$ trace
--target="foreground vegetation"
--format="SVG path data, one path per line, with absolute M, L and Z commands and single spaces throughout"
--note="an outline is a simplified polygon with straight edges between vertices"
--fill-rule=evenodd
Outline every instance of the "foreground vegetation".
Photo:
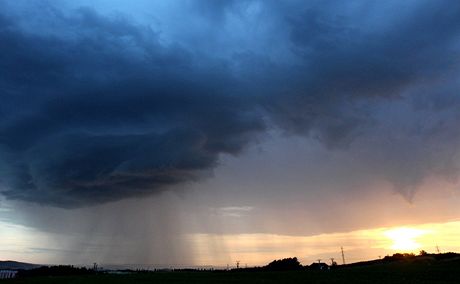
M 407 258 L 390 262 L 383 261 L 366 264 L 335 268 L 330 270 L 312 270 L 282 271 L 247 271 L 243 270 L 235 271 L 186 271 L 164 272 L 141 272 L 117 275 L 113 274 L 105 274 L 62 276 L 51 276 L 29 277 L 20 278 L 0 281 L 7 284 L 20 283 L 76 283 L 116 283 L 169 283 L 173 284 L 190 283 L 263 283 L 267 284 L 274 283 L 460 283 L 460 258 L 436 259 L 431 256 Z

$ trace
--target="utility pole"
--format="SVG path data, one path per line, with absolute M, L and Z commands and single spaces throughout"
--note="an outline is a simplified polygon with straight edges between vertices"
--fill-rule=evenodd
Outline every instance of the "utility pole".
M 240 262 L 238 259 L 236 262 L 236 268 L 239 269 Z
M 341 252 L 343 264 L 343 265 L 347 264 L 345 262 L 345 259 L 343 247 L 341 247 Z
M 321 263 L 321 259 L 317 259 L 319 265 Z
M 436 250 L 438 254 L 440 254 L 440 250 L 438 245 L 436 243 Z

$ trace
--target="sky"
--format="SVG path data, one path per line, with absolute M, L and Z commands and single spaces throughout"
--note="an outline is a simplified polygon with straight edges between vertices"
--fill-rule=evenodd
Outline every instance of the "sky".
M 460 74 L 460 2 L 454 1 L 294 1 L 221 0 L 125 1 L 20 1 L 4 0 L 0 2 L 0 258 L 40 263 L 129 265 L 146 267 L 173 266 L 232 265 L 238 260 L 250 266 L 262 265 L 276 258 L 297 256 L 305 265 L 318 259 L 341 258 L 340 247 L 344 247 L 347 261 L 370 259 L 400 251 L 460 251 L 460 150 L 460 102 L 458 78 Z

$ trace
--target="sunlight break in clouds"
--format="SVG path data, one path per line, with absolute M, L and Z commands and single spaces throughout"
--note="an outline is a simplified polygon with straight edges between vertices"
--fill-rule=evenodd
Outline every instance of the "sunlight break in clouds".
M 428 232 L 424 230 L 402 227 L 404 228 L 398 228 L 389 230 L 385 232 L 385 235 L 393 241 L 392 249 L 400 251 L 412 251 L 421 247 L 420 243 L 417 242 L 417 238 L 421 237 Z
M 251 266 L 263 265 L 274 259 L 297 256 L 303 264 L 309 264 L 319 259 L 327 260 L 332 257 L 337 260 L 341 260 L 340 247 L 344 246 L 346 263 L 375 259 L 400 252 L 404 252 L 418 254 L 422 249 L 432 253 L 436 252 L 436 245 L 440 244 L 441 252 L 456 251 L 460 250 L 460 220 L 441 224 L 430 224 L 416 225 L 409 227 L 383 228 L 307 236 L 293 236 L 270 234 L 245 234 L 227 235 L 205 234 L 193 234 L 188 237 L 195 250 L 196 263 L 200 265 L 207 265 L 214 264 L 223 267 L 238 260 Z M 217 247 L 209 244 L 218 243 L 223 245 Z

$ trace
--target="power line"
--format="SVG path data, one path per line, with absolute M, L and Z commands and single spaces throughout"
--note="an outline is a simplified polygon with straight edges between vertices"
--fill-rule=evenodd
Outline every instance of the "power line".
M 343 247 L 341 247 L 341 252 L 343 264 L 344 266 L 346 264 L 345 259 Z

